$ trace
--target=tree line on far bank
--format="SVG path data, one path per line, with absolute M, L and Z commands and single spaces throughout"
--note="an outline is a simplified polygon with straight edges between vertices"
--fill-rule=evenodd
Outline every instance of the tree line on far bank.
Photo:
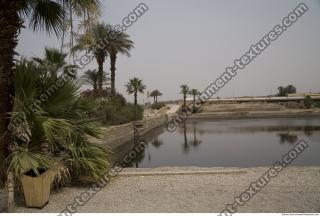
M 288 96 L 288 94 L 295 94 L 297 91 L 296 87 L 292 85 L 289 85 L 285 87 L 281 86 L 278 87 L 278 92 L 277 96 L 282 97 Z

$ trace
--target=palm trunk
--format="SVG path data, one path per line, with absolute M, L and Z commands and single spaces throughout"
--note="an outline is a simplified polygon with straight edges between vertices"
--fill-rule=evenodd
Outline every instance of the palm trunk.
M 103 66 L 105 58 L 103 55 L 99 55 L 97 58 L 98 68 L 98 96 L 101 97 L 103 96 Z
M 193 100 L 193 113 L 197 112 L 196 111 L 195 105 L 196 95 L 194 95 Z
M 115 88 L 115 73 L 116 69 L 115 64 L 116 66 L 116 60 L 117 56 L 116 54 L 112 54 L 111 56 L 110 54 L 110 59 L 111 69 L 110 67 L 111 73 L 111 93 L 114 97 L 116 91 Z
M 98 95 L 98 90 L 96 82 L 93 86 L 93 93 L 95 97 Z
M 11 1 L 13 0 L 0 0 L 0 24 L 1 28 L 0 33 L 0 95 L 0 156 L 1 164 L 3 164 L 3 160 L 8 154 L 8 144 L 11 142 L 5 138 L 5 134 L 7 134 L 7 129 L 9 122 L 7 113 L 12 111 L 12 107 L 13 105 L 12 100 L 13 92 L 14 92 L 12 84 L 14 61 L 15 49 L 17 45 L 18 41 L 17 36 L 18 38 L 19 30 L 22 26 L 22 23 L 18 15 L 18 13 L 20 6 L 23 1 L 21 0 Z
M 135 92 L 134 95 L 134 105 L 137 106 L 137 92 Z
M 186 107 L 186 94 L 184 94 L 184 107 Z
M 134 98 L 135 112 L 135 121 L 137 121 L 137 92 L 135 92 L 134 94 Z

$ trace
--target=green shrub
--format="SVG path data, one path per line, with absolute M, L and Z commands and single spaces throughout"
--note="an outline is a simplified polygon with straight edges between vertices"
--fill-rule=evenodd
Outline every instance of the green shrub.
M 320 108 L 320 102 L 315 102 L 314 105 L 316 108 Z
M 134 104 L 127 103 L 123 104 L 124 100 L 120 97 L 113 97 L 115 98 L 105 99 L 100 99 L 95 102 L 96 106 L 96 107 L 90 114 L 90 116 L 96 119 L 105 125 L 115 125 L 124 124 L 133 121 L 137 120 L 141 120 L 143 117 L 143 107 L 139 105 L 135 108 Z
M 306 96 L 304 100 L 304 104 L 307 109 L 311 109 L 314 102 L 310 96 Z

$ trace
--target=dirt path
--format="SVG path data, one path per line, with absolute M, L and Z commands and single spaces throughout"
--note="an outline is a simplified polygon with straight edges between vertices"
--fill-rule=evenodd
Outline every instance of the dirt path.
M 184 168 L 131 169 L 128 169 L 110 183 L 92 199 L 83 206 L 78 208 L 78 212 L 94 212 L 98 213 L 107 212 L 219 212 L 224 208 L 226 204 L 233 202 L 234 197 L 238 195 L 247 189 L 251 182 L 256 181 L 269 168 L 251 168 L 247 169 L 227 168 L 208 168 L 186 167 Z M 252 199 L 239 209 L 239 212 L 320 212 L 320 167 L 292 167 L 284 170 L 275 178 L 261 191 L 255 195 Z M 50 203 L 43 210 L 29 209 L 22 207 L 17 207 L 15 212 L 56 212 L 64 209 L 67 204 L 71 202 L 73 198 L 80 195 L 86 188 L 64 188 L 62 192 L 51 195 Z

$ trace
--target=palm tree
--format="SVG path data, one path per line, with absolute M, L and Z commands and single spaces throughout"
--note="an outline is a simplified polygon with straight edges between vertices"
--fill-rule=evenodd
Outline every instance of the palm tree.
M 97 70 L 87 70 L 82 77 L 82 78 L 86 84 L 88 84 L 92 86 L 93 90 L 93 95 L 96 96 L 97 96 L 98 90 L 97 92 L 98 88 L 97 89 L 98 82 L 97 84 L 98 78 L 98 74 Z
M 186 102 L 187 94 L 189 94 L 189 87 L 185 84 L 184 84 L 180 86 L 181 90 L 181 92 L 179 93 L 183 94 L 183 106 L 185 109 L 186 105 Z
M 85 84 L 91 85 L 93 89 L 93 95 L 94 97 L 98 96 L 98 71 L 96 70 L 87 70 L 82 77 L 81 77 Z M 105 71 L 103 74 L 103 81 L 104 83 L 107 79 Z
M 12 111 L 13 104 L 12 99 L 14 94 L 13 83 L 12 83 L 14 63 L 14 58 L 16 54 L 15 49 L 18 43 L 18 37 L 26 19 L 30 20 L 30 27 L 34 30 L 44 30 L 51 34 L 53 32 L 59 36 L 63 30 L 63 26 L 66 20 L 66 15 L 70 13 L 69 9 L 76 8 L 83 10 L 90 8 L 95 8 L 98 10 L 100 7 L 100 0 L 89 0 L 85 1 L 81 0 L 66 0 L 62 1 L 44 0 L 30 0 L 26 1 L 20 0 L 2 0 L 0 3 L 0 24 L 1 28 L 0 35 L 0 62 L 0 135 L 0 159 L 3 159 L 8 152 L 7 144 L 11 142 L 4 139 L 4 134 L 7 134 L 7 128 L 10 120 L 6 118 L 7 114 Z
M 196 111 L 195 104 L 196 100 L 196 96 L 200 94 L 200 92 L 196 89 L 191 89 L 189 93 L 190 94 L 193 96 L 193 110 L 194 114 Z
M 150 96 L 154 98 L 154 103 L 156 104 L 158 101 L 158 97 L 163 95 L 162 94 L 159 90 L 155 90 L 151 92 L 150 95 Z
M 77 51 L 85 50 L 87 52 L 93 52 L 94 55 L 98 64 L 98 96 L 102 97 L 103 91 L 103 75 L 104 71 L 103 66 L 108 54 L 108 39 L 110 32 L 110 26 L 107 25 L 102 22 L 103 23 L 98 23 L 91 28 L 86 34 L 80 36 L 77 40 L 78 43 L 72 49 L 73 53 Z
M 49 73 L 48 75 L 51 76 L 57 77 L 59 72 L 62 74 L 63 73 L 68 75 L 74 78 L 76 78 L 76 70 L 77 66 L 75 65 L 68 65 L 66 61 L 67 54 L 63 53 L 59 50 L 55 48 L 50 48 L 46 47 L 45 50 L 45 56 L 43 59 L 34 57 L 33 60 L 39 64 L 43 69 Z
M 130 81 L 126 84 L 127 92 L 130 94 L 134 94 L 134 105 L 137 106 L 137 96 L 138 92 L 141 93 L 143 93 L 146 87 L 143 83 L 142 80 L 139 79 L 135 77 L 134 78 L 129 80 Z
M 108 41 L 108 51 L 110 56 L 110 60 L 111 68 L 110 67 L 111 73 L 111 95 L 115 95 L 116 90 L 115 89 L 115 78 L 116 64 L 117 54 L 124 54 L 130 57 L 130 55 L 129 51 L 134 47 L 133 42 L 129 39 L 129 35 L 123 32 L 119 33 L 114 32 L 118 35 L 113 39 Z M 110 28 L 112 32 L 113 27 L 109 25 L 109 30 Z

